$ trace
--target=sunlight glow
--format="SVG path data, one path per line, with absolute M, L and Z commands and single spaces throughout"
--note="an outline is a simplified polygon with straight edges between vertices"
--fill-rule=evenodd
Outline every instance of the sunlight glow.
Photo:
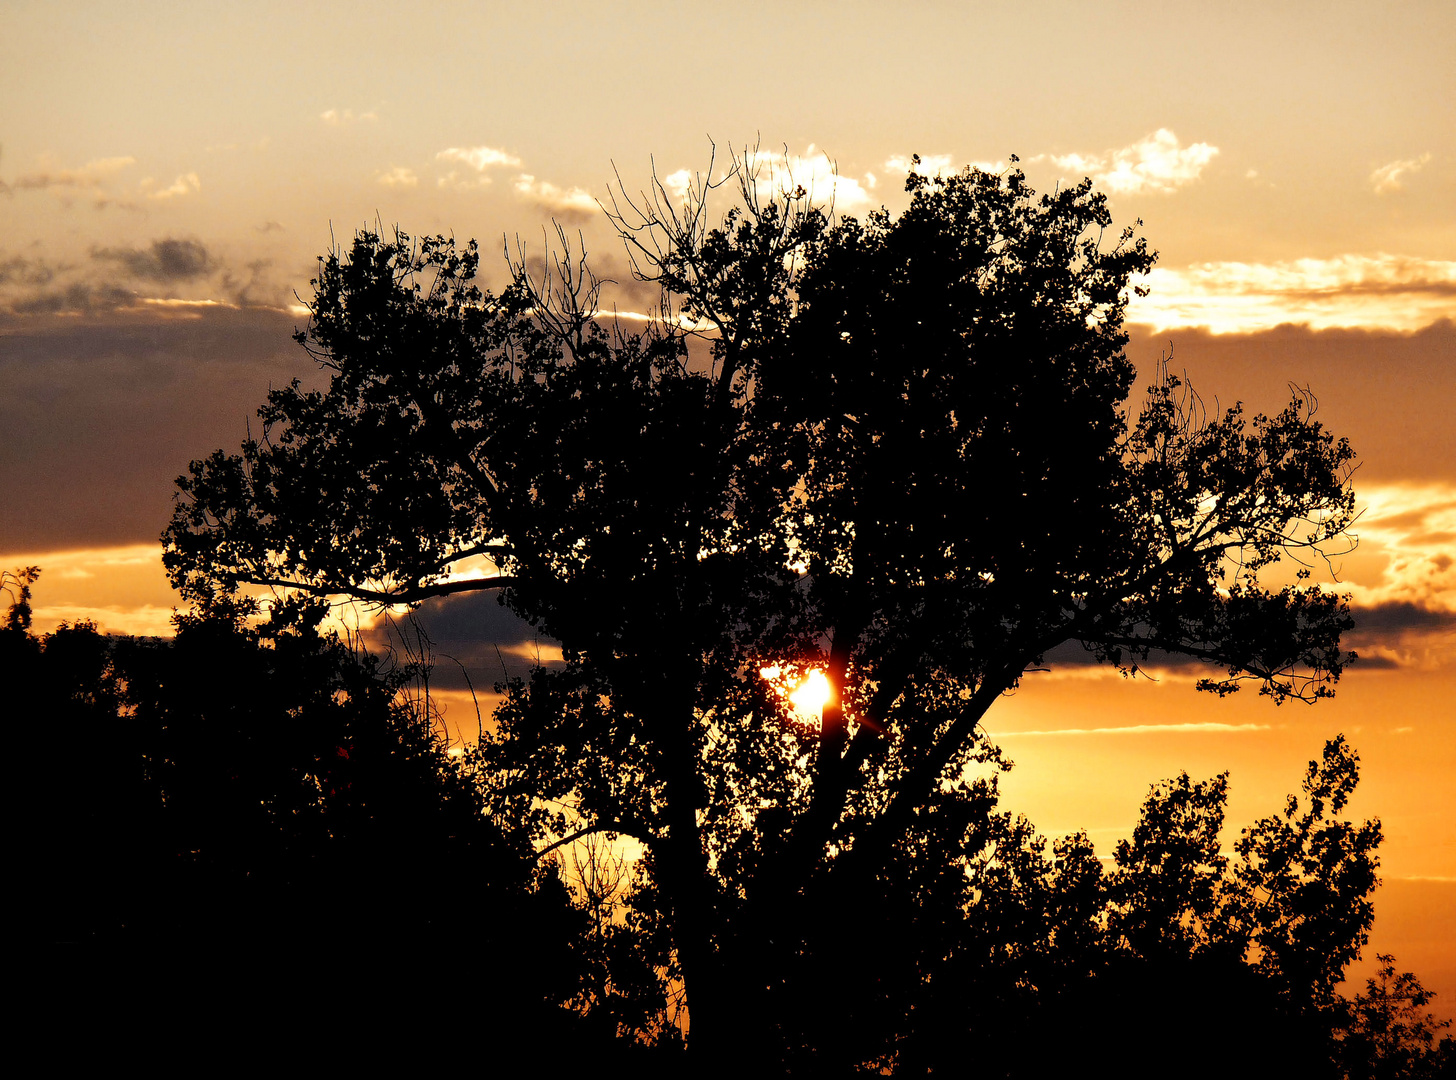
M 833 688 L 824 672 L 819 669 L 811 669 L 802 677 L 794 681 L 794 672 L 785 670 L 777 663 L 760 668 L 760 676 L 768 682 L 779 697 L 787 699 L 798 718 L 807 723 L 816 723 L 821 721 L 823 708 L 833 696 Z
M 790 701 L 800 713 L 819 716 L 831 696 L 832 689 L 823 671 L 816 669 L 809 672 L 807 676 L 789 696 Z

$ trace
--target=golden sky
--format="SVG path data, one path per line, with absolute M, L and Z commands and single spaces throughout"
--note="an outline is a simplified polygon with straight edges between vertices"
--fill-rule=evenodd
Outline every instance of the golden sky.
M 1185 768 L 1201 776 L 1232 769 L 1232 824 L 1271 812 L 1327 738 L 1343 730 L 1365 758 L 1358 812 L 1386 822 L 1385 878 L 1375 939 L 1456 1003 L 1456 449 L 1456 4 L 1435 3 L 841 3 L 831 3 L 127 4 L 0 3 L 0 560 L 39 563 L 38 626 L 87 617 L 116 632 L 165 632 L 173 601 L 156 559 L 173 480 L 193 457 L 238 443 L 268 384 L 310 374 L 290 338 L 317 254 L 373 223 L 481 239 L 488 278 L 501 283 L 504 239 L 539 254 L 553 218 L 578 232 L 605 276 L 627 277 L 619 249 L 598 205 L 618 174 L 630 193 L 657 174 L 669 187 L 709 164 L 710 147 L 755 143 L 844 214 L 900 205 L 909 154 L 931 170 L 1020 160 L 1038 189 L 1091 176 L 1108 194 L 1118 226 L 1138 218 L 1161 259 L 1132 315 L 1131 356 L 1148 371 L 1167 348 L 1207 399 L 1279 408 L 1292 381 L 1317 393 L 1321 418 L 1359 450 L 1360 548 L 1334 569 L 1358 607 L 1361 656 L 1333 703 L 1276 708 L 1250 694 L 1219 702 L 1194 693 L 1184 672 L 1136 683 L 1081 666 L 1030 678 L 988 721 L 1016 761 L 1007 798 L 1049 832 L 1086 828 L 1104 853 L 1131 825 L 1148 783 Z M 478 609 L 440 614 L 465 653 Z M 625 309 L 648 302 L 627 287 L 617 297 Z

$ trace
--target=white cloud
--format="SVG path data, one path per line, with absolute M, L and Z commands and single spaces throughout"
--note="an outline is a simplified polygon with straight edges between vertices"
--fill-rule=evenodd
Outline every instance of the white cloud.
M 1401 178 L 1404 174 L 1417 172 L 1432 159 L 1431 153 L 1426 153 L 1417 158 L 1392 161 L 1374 170 L 1370 175 L 1369 180 L 1376 194 L 1381 195 L 1402 189 L 1403 185 Z
M 164 200 L 187 195 L 200 190 L 200 180 L 198 174 L 194 172 L 179 174 L 169 187 L 148 193 L 148 197 L 154 200 Z M 149 178 L 141 183 L 144 188 L 148 187 L 154 182 Z
M 1050 159 L 1060 168 L 1091 177 L 1096 185 L 1116 194 L 1169 193 L 1197 179 L 1204 168 L 1219 151 L 1217 147 L 1201 142 L 1184 147 L 1169 129 L 1160 129 L 1128 147 L 1108 151 L 1101 155 L 1086 156 L 1080 154 L 1052 155 Z
M 909 155 L 893 155 L 885 161 L 885 168 L 898 175 L 914 172 L 924 176 L 944 176 L 957 173 L 964 167 L 976 169 L 986 173 L 1003 174 L 1009 167 L 1008 160 L 972 160 L 961 166 L 956 165 L 953 155 L 947 154 L 921 155 L 918 165 Z M 873 187 L 876 181 L 873 174 L 866 174 L 869 186 Z
M 841 174 L 836 163 L 811 143 L 803 154 L 749 149 L 736 163 L 749 174 L 759 197 L 766 200 L 780 198 L 800 187 L 816 205 L 831 204 L 840 209 L 864 207 L 872 202 L 871 191 L 878 182 L 873 173 L 866 173 L 859 179 Z M 680 201 L 690 194 L 702 178 L 699 173 L 683 167 L 659 179 L 662 186 L 672 200 Z M 721 183 L 724 177 L 713 179 L 713 184 Z
M 1315 329 L 1342 327 L 1414 331 L 1444 318 L 1456 318 L 1456 261 L 1437 261 L 1385 254 L 1367 256 L 1350 254 L 1328 259 L 1304 259 L 1273 263 L 1206 262 L 1179 269 L 1154 269 L 1145 280 L 1150 294 L 1129 303 L 1128 321 L 1153 325 L 1157 329 L 1202 326 L 1215 333 L 1255 332 L 1283 324 L 1305 324 Z
M 504 150 L 487 146 L 479 146 L 466 148 L 453 147 L 443 150 L 436 154 L 436 160 L 460 162 L 480 172 L 492 167 L 518 167 L 523 164 L 520 158 Z
M 320 119 L 330 125 L 337 126 L 359 122 L 372 122 L 378 119 L 377 114 L 371 111 L 357 114 L 351 109 L 340 110 L 332 108 L 320 114 Z
M 693 182 L 694 177 L 690 170 L 683 168 L 672 173 L 662 179 L 662 185 L 671 195 L 675 199 L 680 201 L 685 198 Z
M 539 180 L 531 174 L 522 173 L 516 177 L 513 186 L 519 196 L 549 212 L 569 217 L 595 214 L 600 208 L 596 200 L 586 191 L 578 187 L 562 188 L 545 180 Z
M 490 177 L 483 175 L 476 179 L 462 179 L 457 170 L 453 170 L 437 178 L 437 186 L 441 188 L 454 187 L 460 188 L 481 187 L 489 185 L 492 181 Z
M 942 175 L 955 171 L 951 154 L 939 154 L 935 155 L 921 155 L 918 164 L 908 155 L 895 155 L 886 160 L 885 168 L 897 174 L 907 174 L 913 171 L 928 176 Z
M 417 175 L 410 168 L 397 166 L 378 176 L 378 183 L 391 188 L 413 188 L 418 186 L 419 180 Z
M 840 173 L 836 163 L 811 143 L 802 155 L 779 152 L 758 152 L 752 156 L 749 167 L 757 169 L 756 185 L 761 195 L 772 198 L 801 186 L 815 203 L 832 203 L 838 209 L 851 209 L 868 205 L 873 201 L 868 189 L 875 185 L 867 174 L 863 181 Z

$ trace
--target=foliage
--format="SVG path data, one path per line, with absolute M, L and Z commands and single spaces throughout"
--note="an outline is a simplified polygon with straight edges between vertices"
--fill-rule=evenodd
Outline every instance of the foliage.
M 471 1001 L 519 1038 L 544 1036 L 638 1071 L 675 1067 L 681 1044 L 670 911 L 647 854 L 633 867 L 594 833 L 566 845 L 577 910 L 569 911 L 553 874 L 530 869 L 505 822 L 483 817 L 478 779 L 443 756 L 426 717 L 393 692 L 404 678 L 312 631 L 308 604 L 255 628 L 242 621 L 251 608 L 215 598 L 205 611 L 179 617 L 175 640 L 106 639 L 84 624 L 37 639 L 23 623 L 34 570 L 11 581 L 13 602 L 0 647 L 24 716 L 44 716 L 85 749 L 85 782 L 67 785 L 45 770 L 25 801 L 35 814 L 28 882 L 39 938 L 144 956 L 150 970 L 200 946 L 213 971 L 191 977 L 236 1008 L 289 997 L 275 971 L 312 965 L 311 989 L 331 996 L 334 1020 L 392 999 L 350 957 L 391 955 L 393 970 L 427 982 L 431 996 Z M 1242 833 L 1231 860 L 1220 852 L 1228 776 L 1196 782 L 1185 774 L 1152 787 L 1131 838 L 1119 845 L 1109 872 L 1081 833 L 1048 843 L 1026 820 L 998 810 L 996 776 L 1009 765 L 983 740 L 973 756 L 989 774 L 939 790 L 881 871 L 836 904 L 810 892 L 818 916 L 793 940 L 754 903 L 782 835 L 766 820 L 717 869 L 745 890 L 726 947 L 751 961 L 763 990 L 744 994 L 738 1021 L 757 1054 L 794 1073 L 963 1073 L 972 1046 L 978 1075 L 1058 1076 L 1081 1067 L 1085 1045 L 1118 1029 L 1124 1066 L 1153 1068 L 1179 1054 L 1187 1076 L 1226 1074 L 1224 1059 L 1187 1060 L 1187 1048 L 1215 1028 L 1266 1048 L 1250 1075 L 1423 1078 L 1449 1071 L 1453 1044 L 1426 1010 L 1432 995 L 1386 956 L 1364 992 L 1347 1001 L 1333 986 L 1370 928 L 1379 825 L 1339 819 L 1358 780 L 1358 757 L 1340 737 L 1306 771 L 1303 796 Z M 460 933 L 469 926 L 467 953 L 440 947 Z M 140 1008 L 163 1000 L 146 982 Z
M 476 247 L 363 233 L 322 262 L 303 345 L 333 374 L 325 392 L 290 386 L 269 394 L 263 438 L 192 464 L 163 543 L 172 580 L 193 595 L 250 584 L 404 604 L 485 588 L 562 643 L 566 665 L 514 684 L 478 757 L 498 817 L 525 822 L 540 846 L 588 831 L 632 838 L 648 852 L 634 901 L 644 938 L 662 942 L 689 995 L 694 1045 L 716 1062 L 786 1052 L 825 1053 L 844 1025 L 826 1013 L 790 1025 L 776 1000 L 839 1001 L 856 981 L 834 960 L 847 912 L 885 911 L 922 864 L 938 876 L 988 841 L 993 800 L 965 777 L 989 754 L 976 729 L 996 700 L 1060 643 L 1078 642 L 1126 672 L 1160 654 L 1183 654 L 1214 666 L 1205 688 L 1227 694 L 1251 679 L 1277 702 L 1327 696 L 1348 660 L 1338 643 L 1350 620 L 1343 600 L 1309 585 L 1267 588 L 1259 576 L 1286 555 L 1308 562 L 1340 543 L 1353 514 L 1349 446 L 1323 431 L 1305 395 L 1274 416 L 1204 415 L 1197 399 L 1165 373 L 1134 411 L 1122 320 L 1132 282 L 1155 258 L 1131 228 L 1105 243 L 1111 213 L 1088 182 L 1037 197 L 1019 171 L 910 178 L 907 212 L 834 219 L 797 187 L 776 188 L 746 160 L 734 162 L 739 204 L 711 225 L 712 183 L 700 180 L 682 203 L 663 188 L 613 205 L 639 274 L 662 287 L 661 317 L 635 328 L 599 317 L 600 282 L 569 251 L 535 279 L 521 267 L 499 298 L 478 289 Z M 817 727 L 794 716 L 760 671 L 824 669 L 834 690 Z M 1123 866 L 1129 889 L 1161 836 L 1208 809 L 1216 792 L 1190 790 Z M 1206 836 L 1157 864 L 1207 882 Z M 479 555 L 494 561 L 497 576 L 451 579 L 452 566 Z M 1074 881 L 1091 872 L 1076 843 L 1059 857 Z M 781 966 L 792 992 L 761 978 Z M 1270 944 L 1293 924 L 1260 927 Z
M 1378 821 L 1358 825 L 1328 818 L 1343 809 L 1358 782 L 1358 757 L 1341 736 L 1327 744 L 1321 762 L 1310 762 L 1303 784 L 1307 804 L 1302 813 L 1298 799 L 1291 794 L 1282 813 L 1265 818 L 1243 832 L 1235 847 L 1241 860 L 1234 873 L 1239 891 L 1236 921 L 1259 954 L 1258 965 L 1300 1007 L 1321 1007 L 1331 1003 L 1346 966 L 1358 956 L 1374 913 L 1369 897 L 1376 884 L 1374 851 L 1382 838 Z
M 251 626 L 252 606 L 223 599 L 179 617 L 171 640 L 106 637 L 84 622 L 36 638 L 12 605 L 10 625 L 0 633 L 0 665 L 15 712 L 12 784 L 24 813 L 21 900 L 29 945 L 41 952 L 40 966 L 83 982 L 123 977 L 130 987 L 108 1016 L 137 1018 L 149 1008 L 195 1009 L 181 987 L 195 985 L 217 1009 L 283 1006 L 304 988 L 285 973 L 306 971 L 310 1013 L 321 1023 L 392 1003 L 411 1009 L 406 990 L 428 984 L 432 994 L 465 996 L 527 1030 L 570 1025 L 581 967 L 574 946 L 587 929 L 555 875 L 537 864 L 519 838 L 485 817 L 475 781 L 447 754 L 428 717 L 395 693 L 408 672 L 390 672 L 309 624 Z M 450 901 L 470 896 L 467 918 Z
M 1456 1064 L 1456 1041 L 1449 1035 L 1436 1036 L 1451 1026 L 1450 1020 L 1438 1022 L 1425 1010 L 1433 996 L 1411 972 L 1396 973 L 1394 956 L 1379 954 L 1379 972 L 1367 980 L 1366 989 L 1347 1002 L 1341 1002 L 1347 1016 L 1338 1031 L 1334 1054 L 1342 1075 L 1350 1080 L 1413 1080 L 1450 1076 Z

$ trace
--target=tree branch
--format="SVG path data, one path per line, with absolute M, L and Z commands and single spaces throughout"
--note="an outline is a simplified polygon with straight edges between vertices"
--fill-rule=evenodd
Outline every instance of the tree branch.
M 236 580 L 241 583 L 267 587 L 292 589 L 323 597 L 341 595 L 390 606 L 417 603 L 426 599 L 458 593 L 509 587 L 515 583 L 515 578 L 500 575 L 490 578 L 466 579 L 429 585 L 415 586 L 395 592 L 368 589 L 351 585 L 329 584 L 315 584 L 292 580 L 239 574 Z
M 534 853 L 534 857 L 537 861 L 556 850 L 586 836 L 606 832 L 612 832 L 631 837 L 646 846 L 651 847 L 657 843 L 657 839 L 649 834 L 641 835 L 635 828 L 618 821 L 607 821 L 579 829 L 563 837 Z

